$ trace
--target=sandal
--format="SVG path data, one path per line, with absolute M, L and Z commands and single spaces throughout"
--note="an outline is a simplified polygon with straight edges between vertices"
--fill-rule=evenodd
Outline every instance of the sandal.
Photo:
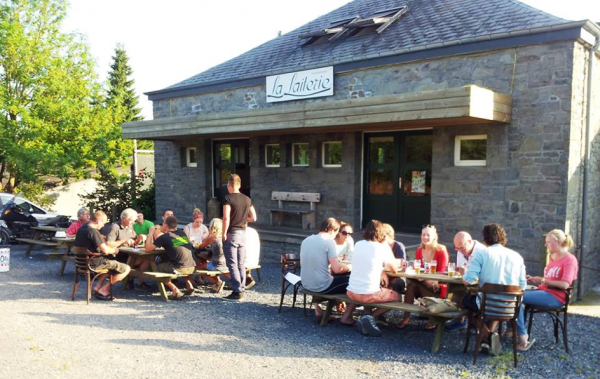
M 220 293 L 223 289 L 225 285 L 225 282 L 223 281 L 219 281 L 211 286 L 211 291 L 214 293 Z
M 347 323 L 341 321 L 341 319 L 339 323 L 344 326 L 350 327 L 354 327 L 356 325 L 356 321 L 354 320 L 353 319 L 351 323 Z
M 434 330 L 438 327 L 437 326 L 436 324 L 428 323 L 427 323 L 425 327 L 425 330 Z
M 406 319 L 408 320 L 404 320 L 395 324 L 394 327 L 397 329 L 403 329 L 409 324 L 410 320 L 411 319 Z
M 526 345 L 525 346 L 519 345 L 517 346 L 516 350 L 524 352 L 529 350 L 535 342 L 537 340 L 533 339 L 529 341 L 528 341 Z
M 173 300 L 177 300 L 180 299 L 184 296 L 183 292 L 179 291 L 177 292 L 172 294 L 169 298 Z

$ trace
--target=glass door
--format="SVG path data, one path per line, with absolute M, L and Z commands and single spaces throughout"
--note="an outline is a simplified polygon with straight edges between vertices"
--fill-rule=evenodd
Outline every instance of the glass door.
M 214 187 L 215 195 L 223 204 L 223 199 L 228 192 L 226 187 L 229 176 L 234 173 L 240 176 L 242 184 L 239 191 L 250 197 L 250 178 L 249 155 L 249 140 L 245 139 L 240 140 L 220 141 L 214 141 L 213 145 L 214 159 Z
M 430 223 L 431 202 L 430 197 L 431 187 L 432 136 L 431 131 L 415 131 L 413 132 L 402 132 L 369 134 L 365 135 L 365 175 L 363 207 L 363 226 L 372 219 L 377 219 L 383 222 L 390 223 L 397 231 L 414 232 L 419 232 L 423 224 Z

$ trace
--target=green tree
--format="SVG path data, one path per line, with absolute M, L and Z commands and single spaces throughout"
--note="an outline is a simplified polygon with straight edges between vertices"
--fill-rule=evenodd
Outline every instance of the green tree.
M 133 71 L 129 64 L 129 58 L 123 46 L 117 45 L 108 77 L 108 83 L 109 87 L 107 97 L 107 105 L 112 108 L 117 115 L 119 134 L 123 123 L 142 120 L 143 118 L 140 114 L 141 110 L 138 106 L 139 102 L 139 97 L 135 94 L 134 85 L 134 80 L 130 79 L 133 73 Z M 153 150 L 153 141 L 139 141 L 138 145 L 138 149 Z
M 115 131 L 117 116 L 110 107 L 105 107 L 101 88 L 94 71 L 94 63 L 86 46 L 78 35 L 60 32 L 60 27 L 66 14 L 66 0 L 0 0 L 0 155 L 1 159 L 0 176 L 9 179 L 4 188 L 0 183 L 0 190 L 14 192 L 24 189 L 38 194 L 47 176 L 55 176 L 65 181 L 72 177 L 82 177 L 90 166 L 112 167 L 131 156 L 131 150 L 121 139 L 120 129 Z

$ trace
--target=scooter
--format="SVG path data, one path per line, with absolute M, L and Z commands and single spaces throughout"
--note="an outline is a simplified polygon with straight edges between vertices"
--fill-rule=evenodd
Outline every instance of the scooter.
M 0 245 L 7 245 L 16 238 L 33 238 L 35 231 L 31 228 L 41 226 L 37 219 L 17 205 L 14 200 L 20 195 L 16 195 L 9 201 L 5 205 L 0 212 Z M 53 226 L 66 228 L 69 224 L 69 218 L 66 216 L 57 216 L 47 220 L 42 224 L 45 226 Z M 50 233 L 46 236 L 41 237 L 51 238 L 54 233 Z

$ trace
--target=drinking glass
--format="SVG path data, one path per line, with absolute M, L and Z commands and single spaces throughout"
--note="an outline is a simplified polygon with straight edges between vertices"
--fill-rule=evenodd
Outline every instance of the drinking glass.
M 430 271 L 431 274 L 436 274 L 437 270 L 437 262 L 435 261 L 429 263 Z
M 421 265 L 421 261 L 419 260 L 414 260 L 413 265 L 414 269 L 416 274 L 420 274 Z
M 452 278 L 455 274 L 455 264 L 453 263 L 449 263 L 448 268 L 448 276 Z

